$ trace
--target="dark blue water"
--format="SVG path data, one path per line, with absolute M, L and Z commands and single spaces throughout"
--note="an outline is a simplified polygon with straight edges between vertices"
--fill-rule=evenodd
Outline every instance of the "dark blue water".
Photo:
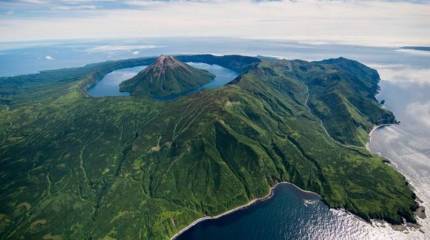
M 139 66 L 137 67 L 121 69 L 112 72 L 103 77 L 103 79 L 97 82 L 91 87 L 87 90 L 88 94 L 94 97 L 117 96 L 129 96 L 129 93 L 119 91 L 119 85 L 120 83 L 133 77 L 143 70 L 147 66 Z M 234 79 L 238 74 L 232 70 L 222 67 L 218 65 L 213 65 L 202 63 L 191 63 L 187 63 L 193 67 L 206 70 L 210 72 L 215 75 L 215 78 L 210 82 L 197 89 L 194 90 L 187 93 L 188 94 L 194 93 L 206 89 L 212 89 L 217 88 L 223 86 Z M 174 96 L 168 96 L 160 100 L 169 100 L 174 99 L 183 95 L 176 95 Z
M 313 193 L 305 192 L 291 184 L 283 183 L 273 189 L 274 197 L 271 198 L 217 219 L 205 220 L 192 227 L 175 239 L 178 240 L 234 240 L 238 239 L 255 240 L 259 240 L 268 239 L 272 240 L 289 239 L 361 239 L 368 236 L 366 232 L 361 230 L 354 222 L 359 222 L 359 220 L 343 212 L 330 210 L 326 205 L 321 202 L 319 196 Z M 353 232 L 346 232 L 345 229 L 351 229 Z

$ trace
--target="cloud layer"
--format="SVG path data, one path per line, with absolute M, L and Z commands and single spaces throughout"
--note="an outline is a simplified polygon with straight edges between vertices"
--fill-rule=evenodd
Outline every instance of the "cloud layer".
M 20 0 L 16 1 L 0 0 L 0 33 L 3 41 L 35 40 L 44 39 L 98 38 L 161 37 L 179 36 L 186 37 L 204 36 L 279 39 L 314 42 L 329 42 L 374 45 L 419 45 L 430 44 L 430 3 L 426 1 L 356 1 L 351 0 L 337 1 L 306 0 L 300 1 L 227 1 L 223 0 L 207 1 L 202 0 L 190 1 L 131 1 L 101 0 L 97 1 L 81 0 Z
M 158 48 L 162 46 L 152 45 L 100 45 L 102 46 L 98 46 L 91 48 L 87 49 L 87 52 L 98 52 L 117 51 L 128 51 L 139 52 L 134 50 L 149 49 Z
M 406 112 L 414 116 L 416 121 L 423 126 L 430 128 L 430 102 L 420 103 L 422 102 L 416 102 L 409 104 L 406 109 Z
M 371 65 L 376 69 L 377 69 L 380 76 L 382 80 L 387 81 L 402 87 L 406 87 L 412 85 L 426 86 L 430 86 L 430 69 L 424 68 L 411 68 L 410 66 L 402 65 Z

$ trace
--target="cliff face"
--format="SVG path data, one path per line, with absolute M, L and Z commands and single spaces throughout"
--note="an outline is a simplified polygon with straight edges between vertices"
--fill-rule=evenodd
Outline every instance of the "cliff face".
M 121 83 L 120 88 L 121 91 L 129 92 L 134 96 L 148 96 L 154 98 L 160 98 L 184 94 L 193 90 L 212 80 L 215 76 L 207 71 L 195 68 L 178 60 L 171 56 L 161 56 L 156 59 L 155 63 L 143 70 L 137 75 L 131 79 Z

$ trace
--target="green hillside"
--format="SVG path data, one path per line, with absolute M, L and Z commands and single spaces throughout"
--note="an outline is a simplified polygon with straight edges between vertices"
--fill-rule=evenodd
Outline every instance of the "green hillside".
M 177 56 L 177 60 L 219 64 L 242 74 L 226 87 L 214 90 L 207 90 L 171 101 L 158 101 L 143 97 L 110 97 L 94 98 L 87 96 L 85 89 L 109 72 L 120 68 L 152 64 L 155 58 L 126 60 L 88 65 L 82 68 L 65 69 L 18 77 L 0 78 L 0 161 L 0 239 L 167 239 L 196 219 L 205 215 L 215 215 L 267 194 L 271 185 L 281 181 L 289 181 L 304 189 L 317 192 L 330 207 L 344 208 L 366 219 L 384 219 L 392 223 L 400 223 L 403 218 L 414 223 L 415 196 L 402 176 L 380 158 L 369 153 L 364 147 L 368 132 L 374 124 L 395 122 L 393 114 L 381 108 L 375 98 L 379 79 L 377 72 L 357 62 L 343 58 L 314 62 L 262 59 L 239 56 L 227 56 L 196 55 L 192 56 Z
M 143 70 L 131 79 L 125 81 L 120 84 L 120 90 L 124 92 L 129 92 L 134 96 L 148 96 L 154 98 L 166 98 L 178 96 L 188 93 L 209 82 L 215 77 L 214 75 L 205 70 L 195 68 L 177 60 L 171 56 L 160 56 L 155 62 L 155 63 Z

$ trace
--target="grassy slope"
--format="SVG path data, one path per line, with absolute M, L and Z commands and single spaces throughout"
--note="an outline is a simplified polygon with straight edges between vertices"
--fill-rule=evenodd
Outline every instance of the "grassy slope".
M 363 145 L 368 141 L 368 133 L 375 124 L 394 123 L 395 119 L 391 112 L 381 109 L 375 97 L 379 89 L 378 84 L 379 76 L 377 72 L 355 61 L 342 58 L 338 58 L 303 65 L 298 61 L 293 62 L 294 69 L 293 74 L 304 81 L 309 87 L 310 94 L 309 105 L 314 113 L 321 119 L 330 135 L 339 141 L 346 144 Z
M 166 239 L 198 217 L 217 214 L 266 194 L 270 186 L 279 181 L 289 181 L 303 188 L 320 193 L 324 201 L 333 207 L 343 207 L 365 218 L 383 218 L 394 223 L 399 222 L 401 215 L 414 222 L 411 210 L 415 205 L 414 198 L 403 177 L 363 148 L 358 128 L 365 128 L 380 120 L 379 116 L 393 116 L 378 108 L 364 115 L 368 105 L 375 105 L 372 100 L 357 93 L 358 103 L 343 89 L 332 87 L 338 103 L 331 103 L 318 90 L 318 85 L 310 83 L 304 68 L 320 68 L 311 74 L 322 76 L 340 64 L 346 64 L 343 59 L 332 63 L 315 63 L 282 61 L 264 62 L 253 68 L 251 59 L 233 61 L 217 58 L 218 63 L 237 67 L 237 71 L 247 71 L 232 84 L 224 88 L 191 95 L 172 102 L 155 102 L 144 98 L 126 97 L 89 98 L 80 90 L 113 63 L 102 64 L 82 76 L 80 81 L 72 81 L 59 85 L 65 94 L 49 98 L 41 104 L 29 103 L 20 93 L 14 99 L 23 99 L 13 109 L 0 109 L 0 176 L 1 180 L 0 235 L 1 239 L 36 238 L 61 235 L 65 239 L 105 238 L 134 239 Z M 320 106 L 334 114 L 340 108 L 348 121 L 340 120 L 332 113 L 322 118 L 316 106 Z M 344 133 L 351 135 L 351 143 L 328 127 L 335 124 L 346 125 Z M 332 135 L 339 141 L 359 146 L 352 148 L 338 144 L 324 132 L 319 117 Z M 349 89 L 352 81 L 341 81 L 342 88 Z M 200 57 L 210 62 L 214 57 Z M 341 79 L 352 76 L 346 72 Z

